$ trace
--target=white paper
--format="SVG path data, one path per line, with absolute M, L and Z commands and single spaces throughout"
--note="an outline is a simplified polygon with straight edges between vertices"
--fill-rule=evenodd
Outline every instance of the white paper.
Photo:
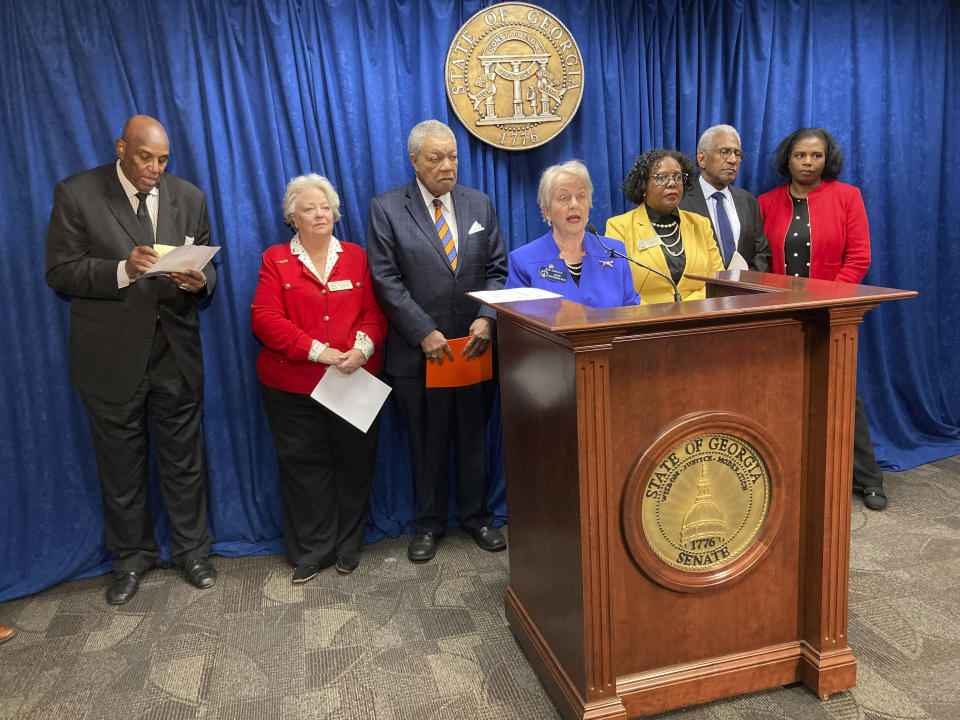
M 203 245 L 185 245 L 176 247 L 165 254 L 145 272 L 141 275 L 146 276 L 176 272 L 183 272 L 188 269 L 201 270 L 205 267 L 220 248 Z
M 468 293 L 469 296 L 482 301 L 490 303 L 499 303 L 526 300 L 532 300 L 562 297 L 561 295 L 553 292 L 537 288 L 523 287 L 518 288 L 489 291 L 477 291 Z
M 362 368 L 348 374 L 342 372 L 331 364 L 311 394 L 312 398 L 363 432 L 368 430 L 391 390 L 389 386 Z

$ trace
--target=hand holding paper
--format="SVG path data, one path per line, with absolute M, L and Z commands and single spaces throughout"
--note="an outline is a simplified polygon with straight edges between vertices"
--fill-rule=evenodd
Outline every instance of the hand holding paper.
M 220 248 L 203 245 L 184 245 L 172 248 L 163 255 L 142 275 L 146 276 L 176 272 L 183 272 L 190 269 L 199 270 L 206 266 Z
M 472 358 L 465 357 L 466 347 L 471 338 L 465 337 L 446 341 L 453 353 L 453 358 L 444 363 L 428 363 L 426 369 L 426 387 L 430 388 L 449 387 L 461 387 L 481 382 L 492 378 L 492 353 L 488 343 L 480 354 Z

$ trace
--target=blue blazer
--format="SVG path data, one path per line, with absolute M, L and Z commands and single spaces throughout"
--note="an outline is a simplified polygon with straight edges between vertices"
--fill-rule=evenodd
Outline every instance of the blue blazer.
M 606 308 L 640 304 L 641 299 L 634 287 L 629 262 L 621 258 L 611 258 L 593 235 L 586 233 L 583 240 L 584 253 L 579 287 L 571 278 L 552 234 L 549 232 L 539 238 L 511 252 L 508 259 L 509 269 L 505 288 L 530 287 L 543 289 L 558 293 L 566 299 L 595 308 Z M 603 242 L 609 247 L 625 254 L 626 250 L 622 241 L 604 237 Z

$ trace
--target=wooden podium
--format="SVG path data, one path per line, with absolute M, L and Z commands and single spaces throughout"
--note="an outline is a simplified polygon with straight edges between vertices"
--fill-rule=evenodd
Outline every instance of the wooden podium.
M 558 299 L 493 304 L 498 313 L 502 416 L 510 539 L 510 580 L 505 609 L 511 628 L 563 718 L 624 719 L 801 681 L 822 697 L 855 685 L 856 663 L 847 642 L 847 621 L 853 428 L 858 326 L 865 312 L 887 300 L 910 297 L 913 292 L 730 270 L 708 279 L 708 300 L 600 310 Z M 647 537 L 656 530 L 645 514 L 653 505 L 659 469 L 670 466 L 669 453 L 706 437 L 715 445 L 752 447 L 766 464 L 768 493 L 764 518 L 751 541 L 730 561 L 703 571 L 686 565 L 704 555 L 678 553 L 680 567 L 671 566 L 655 553 Z

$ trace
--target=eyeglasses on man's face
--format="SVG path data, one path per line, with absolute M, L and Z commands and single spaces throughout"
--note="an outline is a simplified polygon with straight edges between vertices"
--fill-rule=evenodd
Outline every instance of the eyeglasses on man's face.
M 729 158 L 731 154 L 738 160 L 742 160 L 746 153 L 740 149 L 738 149 L 727 147 L 723 147 L 718 149 L 713 149 L 712 151 L 718 154 L 725 159 Z
M 658 186 L 666 186 L 671 180 L 678 185 L 684 185 L 688 177 L 687 173 L 676 173 L 670 174 L 664 173 L 660 173 L 652 176 L 653 182 Z

